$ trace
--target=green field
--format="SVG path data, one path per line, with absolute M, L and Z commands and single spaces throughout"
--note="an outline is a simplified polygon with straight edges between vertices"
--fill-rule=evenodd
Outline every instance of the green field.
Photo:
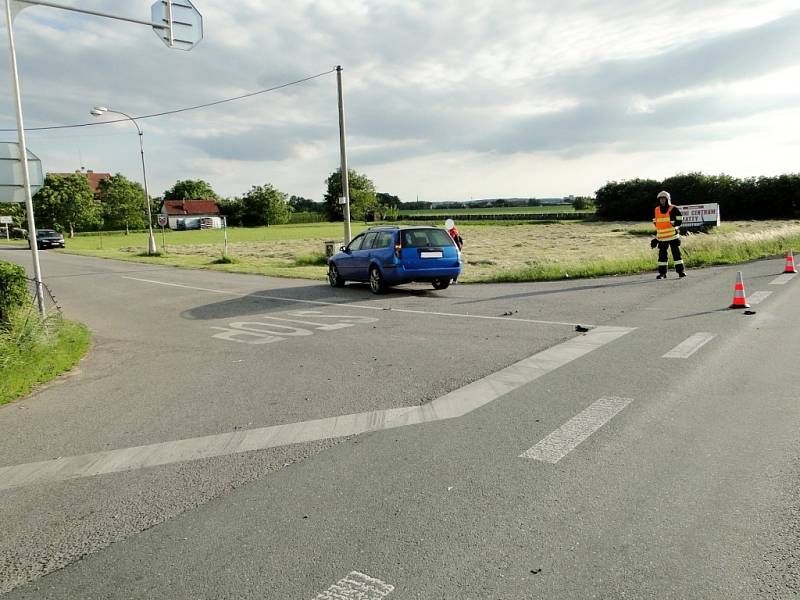
M 543 214 L 576 212 L 572 205 L 544 205 L 546 206 L 522 207 L 473 208 L 455 208 L 408 210 L 403 210 L 399 211 L 400 216 L 426 216 L 446 218 L 461 215 L 521 214 Z M 586 209 L 578 212 L 594 212 L 594 209 Z
M 266 227 L 243 228 L 239 227 L 228 227 L 227 234 L 229 243 L 316 239 L 343 239 L 343 223 L 311 223 L 309 224 L 290 224 Z M 143 232 L 135 232 L 130 234 L 93 232 L 78 234 L 75 238 L 67 240 L 67 245 L 71 248 L 83 250 L 98 249 L 117 249 L 129 246 L 139 246 L 146 248 L 147 234 Z M 186 245 L 223 244 L 224 234 L 223 229 L 176 231 L 165 229 L 162 236 L 161 228 L 154 229 L 157 246 L 162 247 L 164 239 L 168 247 Z M 353 234 L 366 228 L 364 224 L 352 223 L 351 228 Z
M 463 253 L 464 269 L 459 282 L 533 281 L 653 271 L 657 255 L 648 247 L 653 225 L 646 222 L 554 221 L 530 222 L 477 222 L 464 221 L 457 223 L 465 242 Z M 343 238 L 343 226 L 340 222 L 250 228 L 232 228 L 228 230 L 228 254 L 223 260 L 223 231 L 217 230 L 167 231 L 164 246 L 160 231 L 156 237 L 160 255 L 145 256 L 146 233 L 82 235 L 66 241 L 67 248 L 43 252 L 64 252 L 145 263 L 324 281 L 326 272 L 325 240 L 333 240 L 337 249 Z M 687 268 L 718 264 L 729 264 L 784 254 L 790 249 L 800 249 L 800 220 L 728 222 L 706 233 L 694 233 L 683 237 Z M 353 236 L 367 227 L 354 223 L 352 229 Z M 11 241 L 19 247 L 26 245 L 24 241 Z

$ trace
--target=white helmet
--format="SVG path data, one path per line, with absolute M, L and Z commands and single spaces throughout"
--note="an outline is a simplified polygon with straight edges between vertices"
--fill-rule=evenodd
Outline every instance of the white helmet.
M 445 229 L 449 231 L 450 230 L 455 226 L 454 221 L 453 219 L 449 218 L 445 220 Z
M 669 192 L 665 191 L 658 192 L 657 199 L 663 198 L 662 197 L 666 198 L 667 203 L 671 203 L 671 197 Z

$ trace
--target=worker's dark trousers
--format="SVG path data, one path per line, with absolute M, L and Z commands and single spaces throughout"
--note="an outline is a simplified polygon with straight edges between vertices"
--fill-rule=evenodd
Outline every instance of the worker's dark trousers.
M 668 256 L 667 254 L 668 248 L 671 248 L 673 260 L 675 267 L 675 271 L 679 274 L 683 273 L 684 269 L 684 266 L 680 249 L 680 238 L 663 242 L 658 242 L 658 271 L 661 276 L 666 276 L 668 267 Z

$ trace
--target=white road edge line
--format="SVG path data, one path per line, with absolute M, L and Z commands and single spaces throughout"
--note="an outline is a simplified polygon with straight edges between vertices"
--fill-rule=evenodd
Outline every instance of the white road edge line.
M 677 358 L 686 359 L 696 352 L 704 345 L 710 341 L 715 337 L 714 334 L 705 332 L 698 332 L 688 338 L 680 344 L 662 356 L 662 358 Z
M 260 294 L 252 294 L 184 285 L 147 279 L 125 276 L 120 278 L 136 281 L 166 286 L 175 287 L 239 297 L 250 297 L 271 300 L 319 305 L 344 307 L 371 310 L 390 310 L 394 312 L 463 318 L 519 322 L 541 324 L 575 326 L 575 322 L 571 323 L 497 316 L 474 315 L 468 314 L 437 312 L 408 309 L 390 308 L 379 306 L 373 306 L 340 302 L 320 301 L 272 296 Z M 597 326 L 583 323 L 583 325 L 590 328 Z
M 793 279 L 797 275 L 792 273 L 785 273 L 780 275 L 771 281 L 769 285 L 781 285 L 785 284 Z
M 301 422 L 106 451 L 0 468 L 0 491 L 39 483 L 80 478 L 265 449 L 293 444 L 341 437 L 417 424 L 461 417 L 631 332 L 634 328 L 601 326 L 529 357 L 423 405 L 352 414 Z
M 629 398 L 605 397 L 596 401 L 590 406 L 518 457 L 532 459 L 555 464 L 568 454 L 633 401 Z
M 388 584 L 380 580 L 356 571 L 352 571 L 348 575 L 331 586 L 325 591 L 315 596 L 314 600 L 379 600 L 387 596 L 395 589 L 393 585 Z

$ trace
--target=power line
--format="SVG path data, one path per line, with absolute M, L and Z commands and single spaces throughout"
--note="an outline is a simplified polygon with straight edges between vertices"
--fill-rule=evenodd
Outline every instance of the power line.
M 201 109 L 247 98 L 274 91 L 302 83 L 335 72 L 335 68 L 328 71 L 277 86 L 253 92 L 234 97 L 189 107 L 138 116 L 134 117 L 136 120 L 145 119 L 169 115 Z M 25 131 L 37 131 L 89 127 L 127 121 L 129 119 L 114 119 L 100 122 L 96 121 L 78 124 L 37 127 L 30 128 L 26 126 Z M 16 132 L 16 128 L 9 129 L 0 129 L 0 132 Z

